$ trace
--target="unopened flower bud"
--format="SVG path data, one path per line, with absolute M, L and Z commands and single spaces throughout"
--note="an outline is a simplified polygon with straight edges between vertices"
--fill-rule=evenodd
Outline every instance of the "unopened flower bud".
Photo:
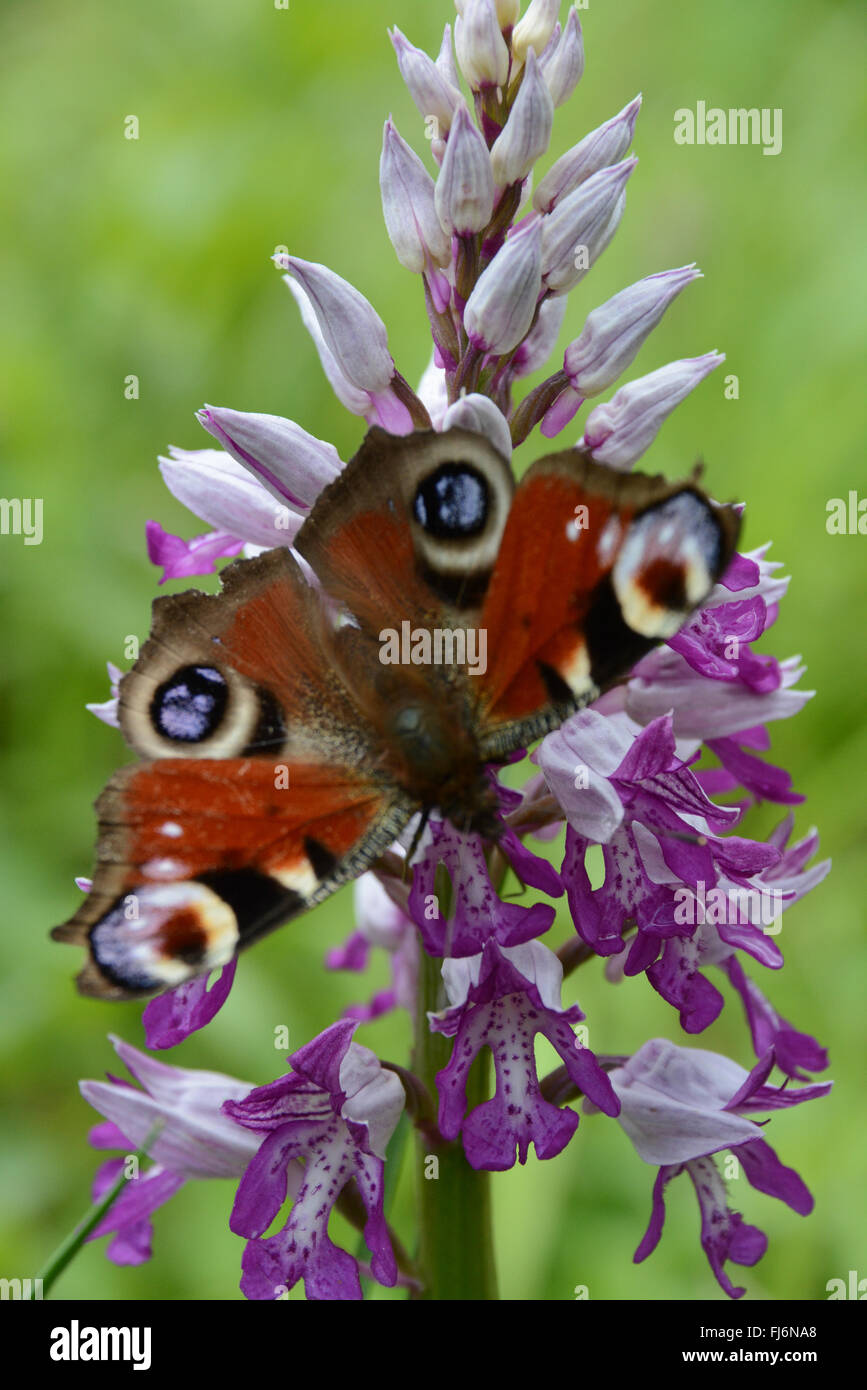
M 490 397 L 472 393 L 460 397 L 446 411 L 440 428 L 444 431 L 453 427 L 461 427 L 485 436 L 494 447 L 509 461 L 512 455 L 512 443 L 508 421 Z
M 589 415 L 585 427 L 583 445 L 595 459 L 620 469 L 626 469 L 649 447 L 667 416 L 709 373 L 725 360 L 723 355 L 713 351 L 696 358 L 675 361 L 622 387 L 609 402 L 597 406 Z
M 515 377 L 527 375 L 545 365 L 554 347 L 564 319 L 568 301 L 566 296 L 554 296 L 544 300 L 540 307 L 536 323 L 515 354 L 511 364 L 511 371 Z
M 700 277 L 700 272 L 691 265 L 677 269 L 648 276 L 617 294 L 589 314 L 579 337 L 567 347 L 564 357 L 564 368 L 573 387 L 585 397 L 599 393 L 615 381 L 634 359 L 644 341 L 660 320 L 671 301 L 693 280 Z
M 558 35 L 559 25 L 557 25 L 550 41 L 540 58 L 540 66 L 555 108 L 561 106 L 572 94 L 584 71 L 584 58 L 583 37 L 577 9 L 572 7 L 569 12 L 565 29 Z
M 380 317 L 363 295 L 350 284 L 325 266 L 280 253 L 274 257 L 275 263 L 289 272 L 287 279 L 295 280 L 303 291 L 302 314 L 306 303 L 310 312 L 305 321 L 314 338 L 326 373 L 340 399 L 351 409 L 396 434 L 409 433 L 413 427 L 409 411 L 393 390 L 392 382 L 396 374 L 393 360 L 388 350 L 386 329 Z M 316 332 L 311 328 L 310 317 L 316 320 Z
M 522 180 L 529 174 L 536 160 L 548 147 L 553 122 L 554 104 L 532 48 L 528 54 L 523 81 L 504 127 L 491 148 L 490 157 L 496 185 L 506 187 Z
M 444 33 L 439 52 L 434 64 L 447 82 L 454 88 L 456 92 L 460 93 L 460 80 L 455 63 L 453 50 L 451 25 L 447 23 L 444 28 Z
M 464 325 L 471 342 L 478 348 L 501 355 L 511 352 L 527 334 L 532 323 L 541 289 L 541 253 L 542 219 L 533 217 L 510 235 L 478 280 L 467 303 L 464 314 Z
M 509 51 L 502 34 L 494 0 L 465 0 L 455 25 L 455 43 L 459 65 L 464 76 L 472 89 L 476 92 L 484 87 L 501 87 L 506 83 L 509 69 Z
M 420 114 L 426 118 L 432 116 L 438 121 L 443 133 L 447 133 L 450 128 L 455 109 L 462 98 L 460 92 L 443 73 L 440 67 L 422 50 L 411 44 L 396 26 L 389 34 L 397 56 L 401 75 Z
M 613 236 L 625 205 L 624 187 L 638 160 L 633 158 L 594 174 L 560 202 L 543 220 L 543 276 L 546 287 L 554 293 L 566 292 L 576 285 L 605 248 Z
M 520 13 L 520 0 L 495 0 L 496 12 L 502 30 L 515 26 Z
M 604 168 L 617 164 L 622 158 L 632 141 L 636 119 L 641 103 L 640 94 L 614 117 L 590 133 L 557 161 L 539 183 L 533 198 L 533 205 L 538 211 L 547 213 L 581 184 Z
M 338 475 L 343 466 L 334 446 L 310 434 L 292 420 L 267 414 L 248 413 L 207 405 L 196 414 L 199 422 L 273 497 L 295 509 L 304 510 L 312 506 L 322 489 Z M 174 461 L 166 459 L 163 473 L 168 483 Z M 247 532 L 236 523 L 235 530 L 249 539 Z M 211 516 L 199 511 L 199 515 L 215 524 Z M 195 476 L 195 470 L 188 468 L 188 476 Z
M 420 159 L 399 134 L 390 118 L 385 125 L 380 166 L 380 183 L 384 217 L 388 233 L 400 263 L 408 269 L 418 274 L 427 272 L 430 278 L 437 279 L 433 267 L 449 265 L 451 255 L 451 244 L 436 212 L 433 180 Z
M 560 7 L 560 0 L 532 0 L 523 16 L 514 27 L 511 44 L 514 57 L 518 64 L 524 63 L 529 48 L 532 47 L 538 56 L 544 50 L 550 39 L 556 23 Z
M 435 188 L 435 207 L 442 226 L 449 233 L 465 235 L 481 231 L 489 224 L 493 209 L 495 188 L 490 155 L 482 135 L 472 120 L 465 103 L 461 101 L 456 111 L 452 128 Z

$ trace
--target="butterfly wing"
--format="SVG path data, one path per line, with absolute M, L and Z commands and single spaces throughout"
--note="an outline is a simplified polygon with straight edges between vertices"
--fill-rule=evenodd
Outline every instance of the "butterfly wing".
M 320 593 L 308 585 L 288 550 L 277 549 L 225 569 L 223 593 L 213 596 L 192 592 L 156 600 L 152 636 L 120 686 L 121 729 L 146 761 L 116 773 L 97 803 L 100 827 L 93 887 L 75 917 L 54 931 L 55 938 L 88 946 L 90 958 L 78 981 L 84 993 L 121 999 L 155 992 L 227 962 L 238 950 L 323 898 L 367 867 L 404 826 L 413 808 L 383 769 L 375 735 L 357 712 L 332 660 L 333 629 Z
M 597 464 L 578 448 L 546 456 L 531 467 L 516 490 L 479 620 L 487 634 L 488 670 L 479 683 L 478 716 L 483 757 L 496 759 L 550 730 L 625 674 L 646 651 L 674 634 L 703 601 L 730 562 L 739 530 L 735 510 L 712 503 L 694 483 L 671 484 L 661 477 L 619 473 Z
M 428 627 L 470 621 L 477 612 L 493 569 L 515 489 L 510 465 L 483 436 L 460 428 L 395 437 L 374 426 L 342 474 L 324 490 L 294 542 L 329 593 L 347 605 L 362 627 L 374 635 L 397 619 Z

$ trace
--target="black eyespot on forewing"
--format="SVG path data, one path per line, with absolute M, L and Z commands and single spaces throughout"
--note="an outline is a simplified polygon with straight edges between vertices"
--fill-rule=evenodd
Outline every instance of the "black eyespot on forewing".
M 412 506 L 413 516 L 426 533 L 436 539 L 463 539 L 473 537 L 484 530 L 490 510 L 490 495 L 488 482 L 480 471 L 466 463 L 451 462 L 442 464 L 426 477 L 417 488 Z
M 224 719 L 228 702 L 228 686 L 220 672 L 214 668 L 205 666 L 188 666 L 180 669 L 158 687 L 151 702 L 150 713 L 153 726 L 160 735 L 175 742 L 198 743 L 214 734 Z

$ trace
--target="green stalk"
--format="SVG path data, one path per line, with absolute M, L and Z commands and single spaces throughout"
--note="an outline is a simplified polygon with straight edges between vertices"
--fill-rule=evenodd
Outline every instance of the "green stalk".
M 471 1169 L 460 1142 L 447 1142 L 431 1127 L 419 1129 L 416 1142 L 417 1188 L 419 1244 L 417 1268 L 425 1290 L 417 1297 L 430 1300 L 488 1301 L 498 1299 L 493 1240 L 490 1173 Z M 430 1030 L 426 1011 L 442 1009 L 446 1003 L 441 973 L 442 962 L 421 952 L 413 1064 L 414 1073 L 423 1081 L 432 1096 L 436 1095 L 436 1073 L 447 1065 L 454 1041 Z M 485 1052 L 476 1061 L 467 1080 L 468 1111 L 488 1098 L 489 1053 Z M 440 911 L 445 915 L 445 894 L 439 893 Z
M 81 1222 L 59 1246 L 36 1276 L 37 1281 L 42 1280 L 42 1298 L 46 1296 L 58 1278 L 69 1265 L 84 1244 L 88 1236 L 99 1224 L 129 1180 L 122 1168 L 118 1177 L 103 1197 L 93 1204 Z M 148 1156 L 148 1150 L 164 1126 L 165 1120 L 158 1119 L 147 1135 L 143 1144 L 134 1156 L 139 1164 Z

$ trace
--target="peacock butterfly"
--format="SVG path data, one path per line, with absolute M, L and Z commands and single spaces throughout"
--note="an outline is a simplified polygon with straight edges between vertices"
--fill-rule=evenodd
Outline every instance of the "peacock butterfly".
M 77 982 L 82 993 L 117 1000 L 154 994 L 229 962 L 238 951 L 359 875 L 394 841 L 415 813 L 437 809 L 457 826 L 495 841 L 502 828 L 487 765 L 504 762 L 627 674 L 640 655 L 676 633 L 723 573 L 734 551 L 739 523 L 734 509 L 712 503 L 694 483 L 616 472 L 574 447 L 540 459 L 516 486 L 508 463 L 483 436 L 460 429 L 395 437 L 373 427 L 344 472 L 322 492 L 294 542 L 316 579 L 311 583 L 292 551 L 281 546 L 225 567 L 217 596 L 191 591 L 155 600 L 151 636 L 119 687 L 119 717 L 123 734 L 143 760 L 115 773 L 96 804 L 100 823 L 94 884 L 81 908 L 52 935 L 90 950 Z

